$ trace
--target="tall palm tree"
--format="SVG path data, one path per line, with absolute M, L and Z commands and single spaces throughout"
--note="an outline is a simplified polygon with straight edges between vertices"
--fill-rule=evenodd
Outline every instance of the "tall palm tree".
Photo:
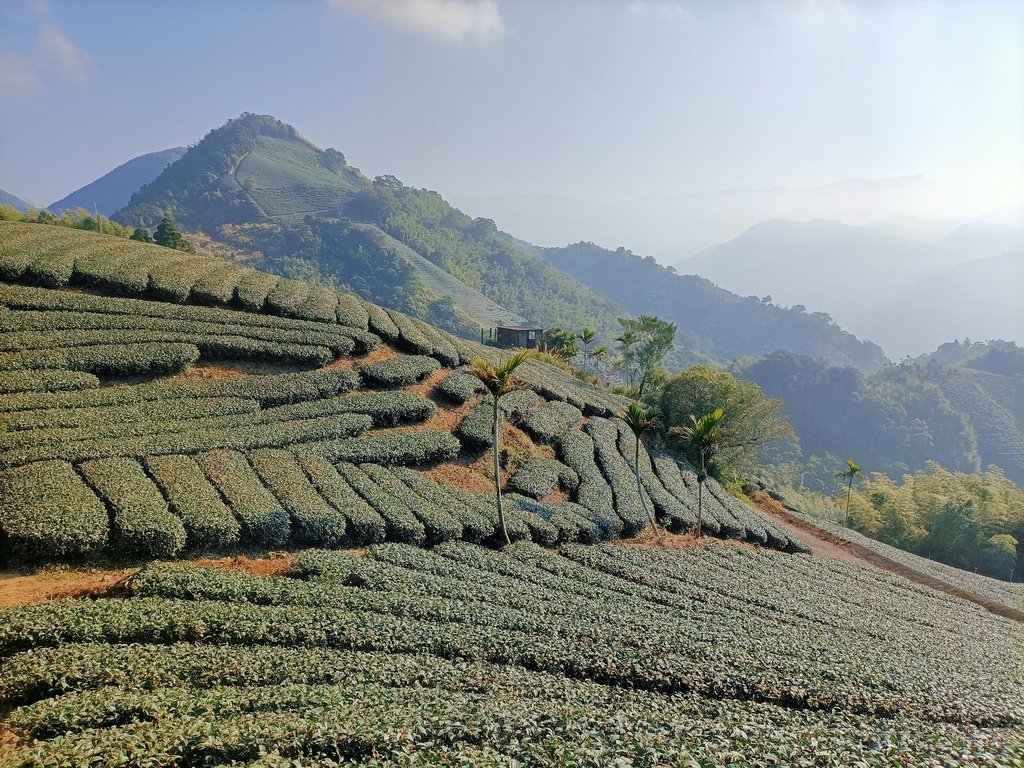
M 583 371 L 587 372 L 588 362 L 589 345 L 593 342 L 596 337 L 596 331 L 589 327 L 584 327 L 577 338 L 582 342 L 583 348 Z
M 698 501 L 697 538 L 701 537 L 702 518 L 703 488 L 708 475 L 707 468 L 709 461 L 721 450 L 721 442 L 718 429 L 725 415 L 723 408 L 717 408 L 699 418 L 690 414 L 691 425 L 671 428 L 670 433 L 680 436 L 687 441 L 691 456 L 696 457 L 698 466 Z
M 515 389 L 513 374 L 516 369 L 533 355 L 533 351 L 525 350 L 510 357 L 496 367 L 486 360 L 479 358 L 473 359 L 467 372 L 480 380 L 492 398 L 493 409 L 492 422 L 492 445 L 496 502 L 499 526 L 506 545 L 511 543 L 508 534 L 502 504 L 500 468 L 500 415 L 499 402 L 502 397 Z
M 609 355 L 609 351 L 607 347 L 602 345 L 595 348 L 590 354 L 595 366 L 595 371 L 599 379 L 603 384 L 606 383 L 600 373 L 602 365 Z
M 838 471 L 834 474 L 838 478 L 844 478 L 848 480 L 848 490 L 846 502 L 846 512 L 844 526 L 849 528 L 850 512 L 850 504 L 852 492 L 852 481 L 863 473 L 861 469 L 853 460 L 847 459 L 847 469 Z
M 634 468 L 638 493 L 642 507 L 651 522 L 652 528 L 660 540 L 663 535 L 658 525 L 653 510 L 648 508 L 645 499 L 645 493 L 642 486 L 639 462 L 642 435 L 655 424 L 658 414 L 656 409 L 644 409 L 638 402 L 632 402 L 624 413 L 616 414 L 631 430 L 635 437 Z

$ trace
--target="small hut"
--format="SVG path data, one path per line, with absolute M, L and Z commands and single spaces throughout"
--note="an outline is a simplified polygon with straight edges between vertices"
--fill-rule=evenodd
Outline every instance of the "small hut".
M 544 328 L 536 326 L 520 324 L 499 325 L 496 329 L 496 341 L 500 346 L 513 347 L 536 348 L 544 333 Z

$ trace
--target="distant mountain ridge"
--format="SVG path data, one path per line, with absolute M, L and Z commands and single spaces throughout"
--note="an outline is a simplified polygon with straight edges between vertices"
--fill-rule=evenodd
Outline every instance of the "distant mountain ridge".
M 0 205 L 10 205 L 20 211 L 24 211 L 32 205 L 29 202 L 0 188 Z
M 101 214 L 109 217 L 125 206 L 139 189 L 152 181 L 163 172 L 166 167 L 180 158 L 186 151 L 186 147 L 177 147 L 138 156 L 119 166 L 98 179 L 82 187 L 48 206 L 49 211 L 60 214 L 61 210 L 82 208 L 90 212 L 97 211 Z
M 728 361 L 744 357 L 762 355 L 781 349 L 814 357 L 833 365 L 851 366 L 868 371 L 879 369 L 888 362 L 882 350 L 876 344 L 860 340 L 838 327 L 824 313 L 809 314 L 799 309 L 786 309 L 752 297 L 745 298 L 729 292 L 700 277 L 677 274 L 674 269 L 660 265 L 651 257 L 643 258 L 625 249 L 610 251 L 589 243 L 579 243 L 563 248 L 538 249 L 553 265 L 621 303 L 632 312 L 654 314 L 677 323 L 680 328 L 683 362 L 696 362 L 702 359 Z

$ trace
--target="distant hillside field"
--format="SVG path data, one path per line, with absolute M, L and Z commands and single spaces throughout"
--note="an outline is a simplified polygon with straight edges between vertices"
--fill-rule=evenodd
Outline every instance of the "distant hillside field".
M 0 323 L 0 411 L 7 427 L 0 439 L 0 539 L 7 557 L 37 562 L 165 557 L 246 546 L 361 546 L 386 540 L 429 545 L 451 540 L 493 541 L 496 522 L 487 480 L 490 421 L 474 378 L 451 370 L 479 355 L 497 362 L 499 351 L 452 337 L 424 323 L 337 291 L 151 245 L 58 227 L 6 223 L 0 226 Z M 614 416 L 627 402 L 542 363 L 530 361 L 521 373 L 522 390 L 503 401 L 508 416 L 505 468 L 512 537 L 544 544 L 637 536 L 647 524 L 639 493 L 647 494 L 664 527 L 681 532 L 696 526 L 696 475 L 668 454 L 641 451 L 644 489 L 638 492 L 631 468 L 633 434 Z M 784 531 L 711 484 L 704 530 L 784 550 L 802 550 Z
M 110 217 L 127 204 L 133 194 L 161 174 L 167 166 L 179 159 L 187 150 L 183 147 L 177 147 L 139 156 L 119 166 L 100 178 L 82 187 L 48 206 L 48 209 L 57 214 L 66 209 L 74 210 L 80 208 Z

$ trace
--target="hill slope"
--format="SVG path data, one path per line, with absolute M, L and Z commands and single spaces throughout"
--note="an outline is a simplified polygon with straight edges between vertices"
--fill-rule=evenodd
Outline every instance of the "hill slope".
M 1024 308 L 1020 299 L 1024 281 L 1024 252 L 1016 252 L 972 261 L 923 277 L 891 298 L 876 305 L 855 324 L 871 338 L 876 339 L 895 355 L 913 355 L 952 339 L 1024 341 Z
M 448 296 L 480 326 L 489 327 L 497 317 L 524 318 L 546 325 L 597 325 L 610 332 L 622 308 L 551 269 L 545 262 L 502 240 L 489 222 L 471 219 L 449 206 L 437 193 L 405 187 L 391 176 L 368 180 L 335 149 L 318 150 L 293 128 L 271 117 L 246 114 L 209 134 L 151 184 L 141 190 L 115 218 L 129 225 L 154 226 L 165 209 L 173 211 L 181 227 L 200 230 L 262 256 L 258 266 L 284 273 L 300 259 L 306 272 L 353 287 L 362 295 L 426 318 L 422 307 L 431 297 Z M 374 261 L 373 295 L 363 288 L 360 273 Z M 464 288 L 424 265 L 424 259 L 453 276 Z M 409 267 L 420 282 L 409 283 Z M 379 230 L 387 237 L 374 239 L 372 230 Z M 240 239 L 235 234 L 239 225 L 245 229 Z M 426 298 L 415 295 L 426 288 Z M 412 259 L 409 248 L 421 257 Z
M 48 561 L 169 557 L 188 552 L 255 547 L 364 545 L 386 540 L 420 544 L 452 540 L 493 541 L 496 522 L 488 487 L 490 420 L 471 377 L 449 370 L 479 355 L 498 362 L 498 351 L 446 335 L 431 326 L 331 289 L 154 246 L 60 227 L 4 223 L 0 228 L 0 321 L 0 406 L 7 428 L 0 440 L 0 545 L 9 557 Z M 632 433 L 612 417 L 627 401 L 533 360 L 518 375 L 524 390 L 505 399 L 507 457 L 504 467 L 512 537 L 550 545 L 639 534 L 648 522 L 627 461 L 634 453 Z M 669 455 L 643 451 L 643 483 L 664 525 L 679 532 L 696 526 L 694 474 Z M 775 526 L 712 484 L 705 516 L 706 530 L 782 549 L 803 548 Z
M 58 214 L 65 209 L 73 210 L 82 208 L 90 212 L 97 210 L 101 214 L 109 217 L 126 205 L 134 193 L 152 181 L 163 172 L 166 167 L 179 159 L 187 150 L 183 147 L 177 147 L 138 156 L 121 165 L 99 178 L 51 204 L 48 209 Z
M 0 205 L 10 205 L 20 211 L 24 211 L 30 207 L 30 203 L 21 198 L 14 195 L 4 190 L 0 189 Z
M 707 280 L 691 275 L 678 275 L 673 269 L 661 266 L 652 258 L 643 258 L 621 248 L 613 252 L 588 243 L 579 243 L 568 247 L 537 249 L 549 262 L 582 282 L 620 302 L 631 312 L 655 314 L 679 324 L 685 363 L 707 358 L 727 361 L 748 356 L 762 355 L 780 348 L 812 356 L 835 365 L 849 365 L 866 370 L 878 369 L 887 362 L 882 350 L 872 343 L 860 341 L 834 324 L 827 316 L 773 306 L 754 297 L 743 298 L 715 286 Z

